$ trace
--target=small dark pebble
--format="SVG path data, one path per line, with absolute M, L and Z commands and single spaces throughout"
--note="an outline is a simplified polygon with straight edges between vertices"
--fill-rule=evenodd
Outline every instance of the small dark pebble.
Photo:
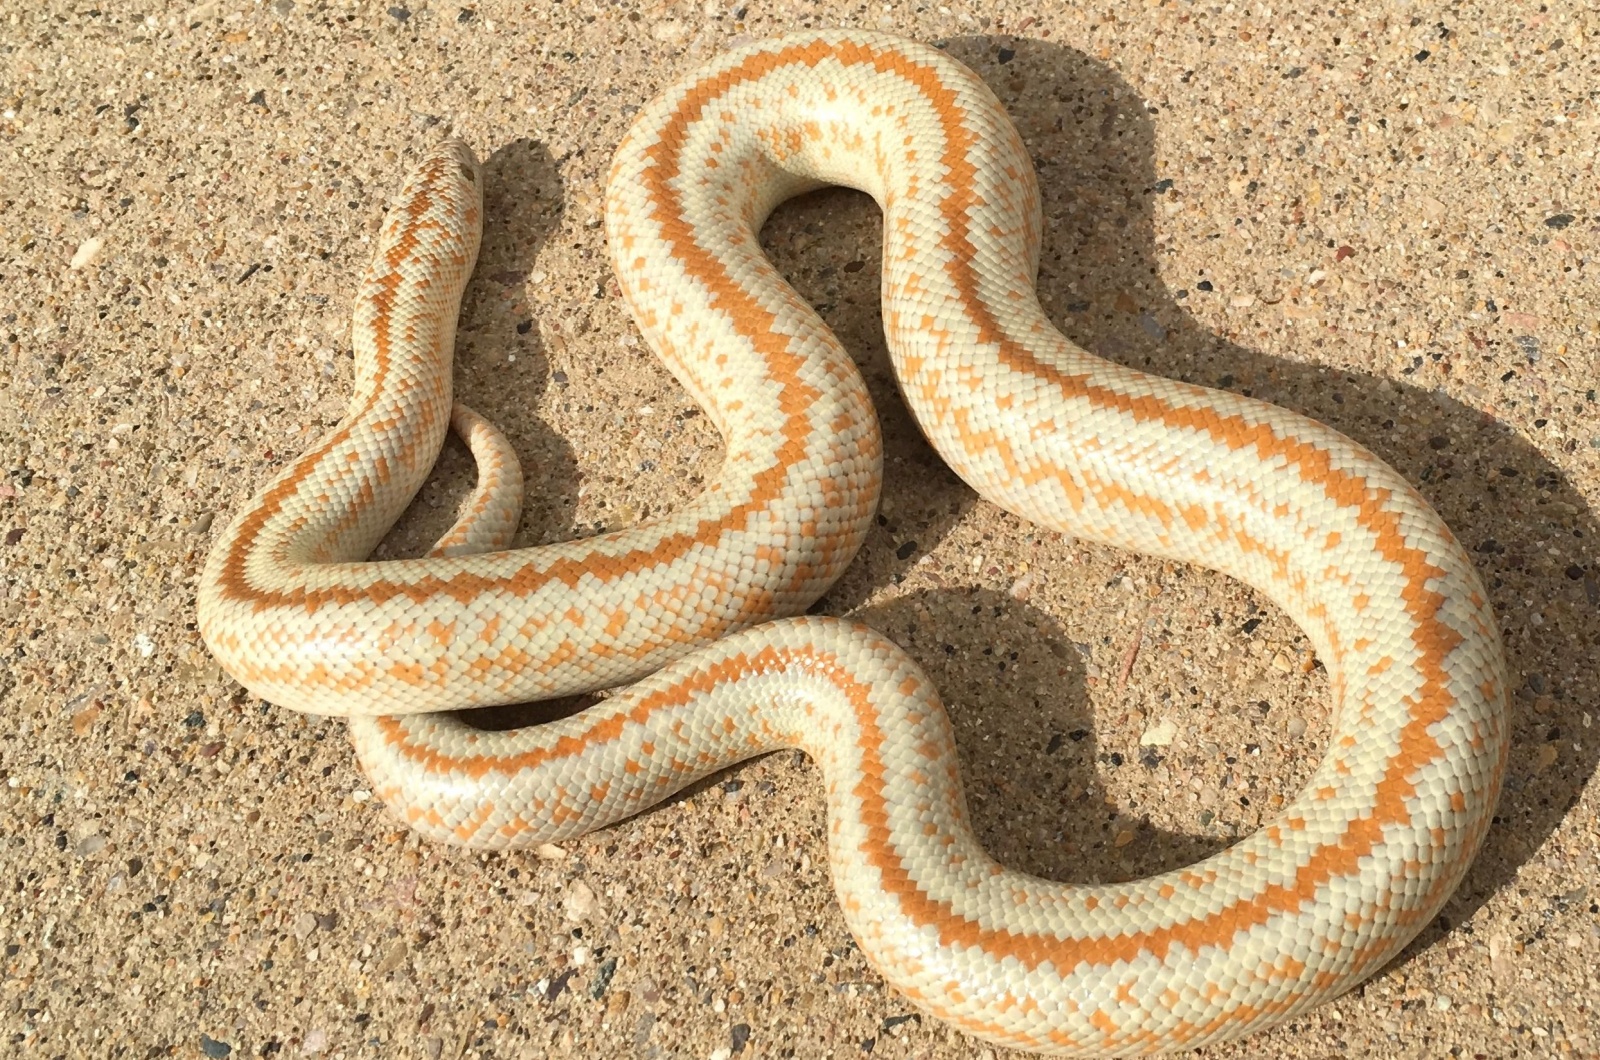
M 519 335 L 526 335 L 532 328 L 534 322 L 531 319 L 517 322 L 516 330 Z
M 1570 225 L 1575 220 L 1575 216 L 1571 214 L 1559 214 L 1546 218 L 1544 222 L 1545 226 L 1555 229 L 1563 229 Z
M 1195 285 L 1198 290 L 1205 292 L 1210 292 L 1214 291 L 1214 287 L 1210 280 L 1201 280 Z
M 387 8 L 387 13 L 392 17 L 401 22 L 407 21 L 411 16 L 410 10 L 401 6 Z
M 26 528 L 20 527 L 16 527 L 7 531 L 5 537 L 5 544 L 8 546 L 13 546 L 19 543 L 22 539 L 26 532 Z
M 898 1026 L 908 1022 L 921 1022 L 921 1015 L 916 1013 L 886 1017 L 881 1024 L 881 1030 L 887 1032 Z
M 334 930 L 338 926 L 339 917 L 337 911 L 329 911 L 329 912 L 313 916 L 318 927 L 325 932 Z
M 213 1039 L 202 1033 L 200 1039 L 200 1048 L 207 1057 L 214 1058 L 223 1058 L 229 1056 L 233 1050 L 231 1044 Z
M 1446 436 L 1433 436 L 1428 441 L 1429 447 L 1434 450 L 1442 450 L 1448 447 L 1449 441 Z
M 11 943 L 6 945 L 4 952 L 7 958 L 14 957 L 20 952 L 21 948 L 20 944 Z
M 1015 53 L 1014 49 L 1006 48 L 1000 48 L 997 53 L 997 59 L 1000 64 L 1004 64 L 1008 63 L 1015 57 Z
M 248 104 L 260 106 L 264 109 L 268 109 L 264 90 L 258 90 L 248 99 Z
M 1164 194 L 1168 191 L 1172 190 L 1175 185 L 1175 180 L 1168 178 L 1159 181 L 1154 184 L 1151 189 L 1154 194 Z
M 751 1027 L 745 1023 L 740 1023 L 731 1027 L 730 1038 L 731 1054 L 738 1055 L 743 1051 L 751 1033 Z
M 1422 62 L 1429 58 L 1431 53 L 1428 49 L 1423 49 L 1414 54 L 1414 59 L 1418 62 Z
M 1066 735 L 1074 742 L 1080 742 L 1089 735 L 1088 729 L 1079 728 L 1073 730 Z
M 1292 67 L 1282 75 L 1286 79 L 1292 79 L 1297 78 L 1305 72 L 1305 68 L 1296 66 L 1298 67 Z
M 476 11 L 468 8 L 462 8 L 458 10 L 457 21 L 460 24 L 468 23 L 474 20 L 476 16 Z
M 908 540 L 900 545 L 895 552 L 898 559 L 903 560 L 909 559 L 916 551 L 918 546 L 916 540 Z
M 740 791 L 743 786 L 742 780 L 732 779 L 725 782 L 721 787 L 725 793 L 734 793 Z
M 590 995 L 592 999 L 597 1000 L 601 999 L 608 989 L 617 968 L 618 962 L 615 957 L 607 957 L 597 966 L 595 979 L 590 989 Z
M 1566 568 L 1565 575 L 1568 579 L 1576 581 L 1581 579 L 1585 573 L 1581 566 L 1573 565 Z
M 862 1052 L 868 1054 L 873 1053 L 876 1043 L 876 1038 L 866 1038 L 861 1041 L 860 1046 Z
M 1062 734 L 1058 733 L 1052 735 L 1047 745 L 1046 750 L 1046 754 L 1053 754 L 1062 747 L 1063 738 Z
M 1245 634 L 1253 633 L 1255 629 L 1261 625 L 1263 619 L 1258 617 L 1249 619 L 1242 625 L 1241 629 Z
M 569 379 L 568 375 L 564 371 L 558 370 L 552 373 L 552 380 L 557 383 L 562 384 L 566 384 Z
M 138 876 L 142 871 L 143 865 L 142 859 L 135 857 L 128 860 L 126 864 L 127 871 L 129 876 Z

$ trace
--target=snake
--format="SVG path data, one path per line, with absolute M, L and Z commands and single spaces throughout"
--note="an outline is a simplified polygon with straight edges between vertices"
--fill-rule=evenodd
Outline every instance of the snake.
M 575 541 L 514 549 L 522 471 L 499 428 L 452 399 L 454 329 L 483 224 L 482 172 L 466 144 L 448 139 L 423 155 L 388 214 L 353 309 L 354 393 L 347 416 L 243 506 L 214 542 L 198 587 L 198 629 L 220 664 L 252 693 L 293 710 L 348 717 L 359 761 L 389 809 L 426 838 L 503 850 L 575 837 L 638 814 L 702 777 L 780 747 L 805 750 L 825 777 L 828 863 L 844 918 L 865 956 L 894 990 L 964 1033 L 1001 1045 L 1060 1055 L 1124 1056 L 1178 1051 L 1254 1033 L 1344 993 L 1383 967 L 1436 915 L 1463 877 L 1488 831 L 1508 758 L 1507 673 L 1498 626 L 1470 558 L 1418 491 L 1373 453 L 1321 423 L 1256 399 L 1149 375 L 1078 348 L 1054 326 L 1035 292 L 1043 221 L 1036 175 L 1018 132 L 983 80 L 939 48 L 872 31 L 803 31 L 727 51 L 639 110 L 615 154 L 606 190 L 606 242 L 623 299 L 645 340 L 723 435 L 726 458 L 705 491 L 668 516 Z M 857 553 L 877 507 L 883 464 L 876 414 L 848 352 L 764 255 L 757 235 L 779 202 L 836 183 L 868 192 L 883 210 L 881 317 L 897 381 L 921 433 L 979 497 L 1044 529 L 1217 570 L 1264 593 L 1303 629 L 1326 669 L 1334 711 L 1327 751 L 1306 787 L 1255 833 L 1189 867 L 1120 883 L 1055 882 L 1009 870 L 987 855 L 972 832 L 951 725 L 929 677 L 889 638 L 845 619 L 804 614 Z M 479 479 L 458 522 L 428 556 L 365 561 L 425 479 L 453 422 L 479 461 Z M 611 689 L 618 690 L 557 723 L 496 732 L 471 726 L 466 709 Z

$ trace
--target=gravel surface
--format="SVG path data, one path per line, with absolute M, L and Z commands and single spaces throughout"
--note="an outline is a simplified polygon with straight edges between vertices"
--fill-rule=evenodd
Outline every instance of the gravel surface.
M 797 26 L 858 25 L 942 43 L 986 79 L 1014 115 L 1041 172 L 1046 216 L 1042 298 L 1063 331 L 1088 348 L 1135 366 L 1268 399 L 1332 423 L 1391 461 L 1426 493 L 1472 552 L 1494 599 L 1513 669 L 1515 747 L 1496 827 L 1461 891 L 1402 958 L 1356 993 L 1216 1057 L 1531 1057 L 1600 1055 L 1600 795 L 1590 781 L 1600 754 L 1600 312 L 1595 285 L 1600 16 L 1572 4 L 1503 4 L 911 3 L 397 3 L 213 0 L 195 6 L 34 0 L 0 9 L 0 709 L 0 1031 L 5 1055 L 49 1057 L 996 1057 L 886 990 L 846 934 L 826 872 L 819 776 L 801 756 L 782 753 L 731 771 L 632 821 L 560 848 L 488 857 L 418 844 L 372 797 L 337 722 L 295 715 L 253 699 L 218 670 L 195 632 L 193 584 L 217 522 L 340 417 L 350 387 L 349 306 L 384 207 L 409 159 L 453 127 L 486 157 L 489 228 L 458 341 L 458 392 L 508 429 L 529 474 L 523 544 L 623 526 L 684 503 L 718 467 L 718 436 L 636 337 L 605 264 L 603 175 L 630 115 L 660 87 L 728 45 Z M 1060 880 L 1118 880 L 1193 861 L 1251 831 L 1307 779 L 1326 744 L 1326 675 L 1283 613 L 1224 577 L 1043 533 L 975 500 L 920 439 L 894 389 L 877 318 L 880 218 L 864 196 L 835 190 L 781 208 L 763 236 L 775 261 L 858 354 L 885 427 L 887 484 L 876 530 L 820 610 L 866 619 L 926 665 L 951 706 L 981 837 L 1002 861 Z M 472 470 L 457 443 L 381 554 L 417 554 L 448 524 Z

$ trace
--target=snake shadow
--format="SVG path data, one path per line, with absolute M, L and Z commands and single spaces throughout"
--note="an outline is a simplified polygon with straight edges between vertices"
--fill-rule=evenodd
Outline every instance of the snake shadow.
M 1054 321 L 1071 340 L 1098 354 L 1144 370 L 1267 400 L 1323 421 L 1370 448 L 1420 488 L 1472 555 L 1501 623 L 1510 668 L 1512 745 L 1505 789 L 1484 847 L 1453 899 L 1398 959 L 1401 963 L 1470 918 L 1489 897 L 1506 886 L 1572 808 L 1600 759 L 1600 740 L 1584 738 L 1589 720 L 1600 708 L 1590 667 L 1600 645 L 1600 528 L 1582 495 L 1542 451 L 1493 416 L 1403 377 L 1445 363 L 1495 362 L 1495 374 L 1525 361 L 1521 351 L 1477 335 L 1460 348 L 1428 347 L 1398 379 L 1285 360 L 1237 345 L 1195 321 L 1186 306 L 1230 293 L 1164 278 L 1153 218 L 1157 203 L 1186 193 L 1182 174 L 1157 172 L 1154 111 L 1115 70 L 1069 47 L 1006 36 L 948 40 L 944 47 L 985 79 L 1016 121 L 1039 171 L 1046 224 L 1039 288 Z M 867 601 L 949 533 L 977 500 L 922 440 L 896 392 L 878 321 L 878 213 L 864 195 L 827 189 L 780 207 L 762 235 L 770 255 L 857 355 L 885 428 L 884 509 L 858 560 L 814 611 L 858 616 L 896 639 L 931 672 L 955 718 L 975 824 L 991 853 L 1018 868 L 1063 881 L 1127 878 L 1130 863 L 1101 844 L 1103 824 L 1063 839 L 1071 809 L 1063 803 L 1056 822 L 1039 821 L 1033 791 L 1069 791 L 1088 785 L 1099 765 L 1090 734 L 1065 762 L 1033 752 L 1074 721 L 1085 692 L 1080 672 L 1062 681 L 1057 658 L 1026 653 L 1005 680 L 968 681 L 946 659 L 977 654 L 1001 642 L 1060 638 L 1049 617 L 1001 595 L 957 590 L 870 606 Z M 1188 864 L 1232 840 L 1157 832 L 1141 845 L 1137 874 Z M 1311 351 L 1355 340 L 1320 326 L 1300 330 Z M 1321 265 L 1335 256 L 1313 224 L 1300 227 L 1301 238 Z M 973 637 L 975 605 L 988 630 Z
M 576 512 L 579 481 L 576 461 L 570 445 L 530 411 L 551 383 L 551 369 L 536 321 L 524 293 L 542 245 L 556 233 L 563 208 L 563 184 L 558 166 L 542 143 L 520 138 L 496 150 L 484 163 L 485 224 L 478 262 L 465 294 L 456 337 L 455 395 L 504 430 L 522 462 L 526 498 L 516 542 L 517 546 L 571 537 Z M 380 559 L 423 554 L 449 527 L 456 516 L 456 501 L 469 490 L 476 473 L 470 453 L 452 431 L 426 485 L 371 558 Z

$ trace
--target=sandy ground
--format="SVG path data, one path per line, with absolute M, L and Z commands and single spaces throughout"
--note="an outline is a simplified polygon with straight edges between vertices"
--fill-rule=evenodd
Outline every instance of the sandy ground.
M 214 525 L 340 416 L 349 388 L 349 305 L 384 207 L 407 161 L 453 126 L 486 156 L 489 228 L 458 342 L 458 392 L 508 427 L 528 470 L 524 544 L 625 525 L 684 502 L 718 466 L 720 441 L 636 338 L 607 270 L 600 213 L 608 156 L 638 105 L 724 46 L 796 26 L 862 25 L 941 43 L 982 74 L 1015 116 L 1042 175 L 1047 220 L 1042 297 L 1063 331 L 1089 349 L 1142 368 L 1266 398 L 1325 420 L 1392 461 L 1438 506 L 1490 584 L 1513 668 L 1515 745 L 1498 821 L 1464 887 L 1404 956 L 1363 988 L 1279 1030 L 1207 1056 L 1537 1057 L 1600 1054 L 1600 829 L 1596 826 L 1600 696 L 1600 308 L 1591 290 L 1600 222 L 1595 176 L 1600 17 L 1566 4 L 1112 4 L 741 2 L 735 4 L 207 2 L 196 7 L 40 0 L 0 8 L 0 725 L 0 946 L 0 1053 L 30 1057 L 994 1057 L 886 990 L 847 936 L 825 871 L 819 776 L 799 755 L 781 754 L 732 771 L 637 819 L 546 854 L 481 856 L 419 844 L 373 800 L 337 722 L 295 715 L 253 699 L 218 670 L 196 634 L 192 589 Z M 861 195 L 828 191 L 783 208 L 764 234 L 772 256 L 858 354 L 886 428 L 888 481 L 877 529 L 820 611 L 861 617 L 902 642 L 931 672 L 954 711 L 973 808 L 985 841 L 1001 860 L 1061 880 L 1110 880 L 1188 863 L 1250 831 L 1309 775 L 1327 740 L 1326 684 L 1299 632 L 1265 601 L 1226 578 L 1040 532 L 975 500 L 917 436 L 894 390 L 877 319 L 879 215 Z M 457 444 L 383 552 L 415 553 L 448 523 L 471 469 Z

